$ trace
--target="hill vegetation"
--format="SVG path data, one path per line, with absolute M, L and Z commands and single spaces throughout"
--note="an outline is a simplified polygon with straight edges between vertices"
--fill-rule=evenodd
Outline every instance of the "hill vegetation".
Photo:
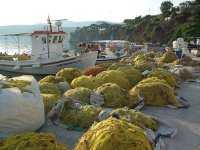
M 175 7 L 171 1 L 165 1 L 161 3 L 160 9 L 162 13 L 157 15 L 153 15 L 139 16 L 133 19 L 125 19 L 122 24 L 111 24 L 106 22 L 102 22 L 99 24 L 93 24 L 86 27 L 78 28 L 73 32 L 71 34 L 71 42 L 75 42 L 75 43 L 79 42 L 95 40 L 127 40 L 139 43 L 148 42 L 154 42 L 163 44 L 164 43 L 169 43 L 178 37 L 182 37 L 188 39 L 191 37 L 200 37 L 200 0 L 196 0 L 192 1 L 186 1 L 182 3 Z

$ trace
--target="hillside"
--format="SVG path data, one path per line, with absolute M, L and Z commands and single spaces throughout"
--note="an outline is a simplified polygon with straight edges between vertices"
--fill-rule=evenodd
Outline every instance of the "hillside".
M 163 2 L 161 5 L 161 10 L 162 14 L 154 15 L 156 16 L 149 15 L 142 17 L 140 16 L 133 19 L 127 19 L 121 24 L 112 24 L 104 22 L 100 24 L 93 24 L 87 27 L 77 28 L 75 32 L 71 33 L 71 42 L 78 42 L 94 40 L 111 40 L 109 39 L 127 40 L 139 43 L 148 42 L 157 42 L 163 44 L 169 43 L 178 37 L 183 37 L 187 39 L 191 37 L 200 37 L 200 1 L 196 0 L 194 1 L 188 1 L 179 4 L 179 6 L 174 7 L 170 1 Z

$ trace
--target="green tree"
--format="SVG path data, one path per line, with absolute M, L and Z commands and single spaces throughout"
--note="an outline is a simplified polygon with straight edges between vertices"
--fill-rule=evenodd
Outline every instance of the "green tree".
M 160 9 L 164 17 L 168 17 L 172 14 L 171 13 L 173 7 L 173 3 L 170 1 L 165 1 L 161 3 Z

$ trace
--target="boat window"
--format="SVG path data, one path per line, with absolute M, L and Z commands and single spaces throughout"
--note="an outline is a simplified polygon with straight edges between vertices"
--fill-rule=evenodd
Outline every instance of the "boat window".
M 47 40 L 46 42 L 46 37 L 42 37 L 42 40 L 43 44 L 46 44 Z
M 61 36 L 59 36 L 58 43 L 62 43 L 63 41 L 63 37 Z
M 49 36 L 48 39 L 48 43 L 51 43 L 52 39 L 52 36 Z
M 56 43 L 58 36 L 54 36 L 53 41 L 53 43 Z

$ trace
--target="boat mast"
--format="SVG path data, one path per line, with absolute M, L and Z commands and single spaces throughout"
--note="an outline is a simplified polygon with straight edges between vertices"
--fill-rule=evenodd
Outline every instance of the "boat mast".
M 47 47 L 48 55 L 48 59 L 50 57 L 49 50 L 49 36 L 47 32 Z
M 18 53 L 20 56 L 20 40 L 19 36 L 17 36 L 17 40 L 18 48 Z
M 4 40 L 5 48 L 4 46 L 5 49 L 6 54 L 7 52 L 7 38 L 8 37 L 4 36 Z
M 48 34 L 49 31 L 52 32 L 52 26 L 51 21 L 49 15 L 47 21 L 49 25 L 49 28 L 50 29 L 48 31 L 48 27 L 47 28 L 47 47 L 48 55 L 48 59 L 50 57 L 49 46 L 49 33 Z

